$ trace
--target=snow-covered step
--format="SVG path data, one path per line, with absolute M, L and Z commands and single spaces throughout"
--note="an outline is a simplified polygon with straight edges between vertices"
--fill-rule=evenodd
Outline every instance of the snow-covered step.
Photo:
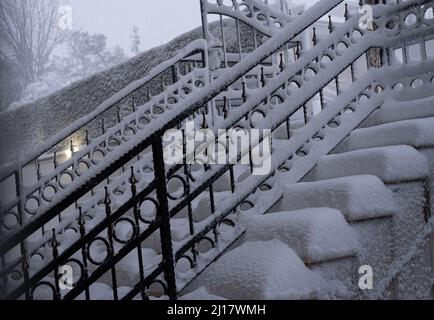
M 361 127 L 367 127 L 382 124 L 399 121 L 406 120 L 429 117 L 434 117 L 434 97 L 430 96 L 422 99 L 407 101 L 398 101 L 391 99 L 387 100 L 383 106 L 372 114 L 372 115 L 361 124 Z
M 259 216 L 245 215 L 242 220 L 246 228 L 246 234 L 241 238 L 243 242 L 250 241 L 264 241 L 276 239 L 281 241 L 289 246 L 309 268 L 318 272 L 325 278 L 331 280 L 340 280 L 351 292 L 355 293 L 356 284 L 354 280 L 357 268 L 357 261 L 356 257 L 360 249 L 360 245 L 356 231 L 349 225 L 340 211 L 329 208 L 310 208 L 301 210 L 273 213 Z
M 421 179 L 428 175 L 428 162 L 425 156 L 412 147 L 407 145 L 391 146 L 372 148 L 347 152 L 339 154 L 333 154 L 325 156 L 320 159 L 316 168 L 312 171 L 307 179 L 311 181 L 329 179 L 340 177 L 358 175 L 368 174 L 377 176 L 383 181 L 387 183 Z
M 278 212 L 292 210 L 297 210 L 309 207 L 328 207 L 340 210 L 348 222 L 354 222 L 378 218 L 390 217 L 396 210 L 396 203 L 392 193 L 378 177 L 370 175 L 359 175 L 312 182 L 303 182 L 294 184 L 282 185 L 284 194 L 283 199 L 270 210 L 270 212 Z
M 253 215 L 244 216 L 242 221 L 246 228 L 246 232 L 243 241 L 263 241 L 275 239 L 280 240 L 292 248 L 305 263 L 309 264 L 356 255 L 358 250 L 359 245 L 356 233 L 348 224 L 340 211 L 329 208 L 310 208 L 301 210 L 275 213 L 251 216 Z
M 346 152 L 361 149 L 395 145 L 409 145 L 416 148 L 430 148 L 434 147 L 434 117 L 427 117 L 429 118 L 407 120 L 395 122 L 354 130 L 350 135 L 334 152 L 337 153 Z
M 393 122 L 376 126 L 357 129 L 353 131 L 349 137 L 333 152 L 339 153 L 362 149 L 392 145 L 406 144 L 415 148 L 427 158 L 428 162 L 430 177 L 430 188 L 434 191 L 434 117 L 427 117 L 429 118 L 416 119 Z M 431 192 L 431 203 L 434 203 L 434 192 Z
M 280 212 L 286 210 L 296 210 L 308 207 L 327 207 L 340 210 L 352 228 L 357 234 L 360 243 L 357 264 L 352 270 L 347 270 L 347 274 L 352 271 L 353 279 L 347 279 L 348 282 L 358 278 L 358 268 L 366 264 L 372 267 L 378 277 L 383 276 L 392 260 L 392 216 L 398 209 L 393 193 L 378 177 L 370 175 L 362 175 L 311 182 L 304 182 L 293 184 L 282 185 L 283 193 L 283 199 L 269 211 L 272 212 Z M 338 261 L 321 266 L 321 272 L 325 273 L 328 267 L 330 276 L 338 276 L 343 270 Z M 358 291 L 357 284 L 353 282 L 352 291 Z
M 426 191 L 425 186 L 429 172 L 427 158 L 413 147 L 401 145 L 358 150 L 344 153 L 325 156 L 319 162 L 318 167 L 309 175 L 308 180 L 320 180 L 359 174 L 368 174 L 375 175 L 385 182 L 388 188 L 393 191 L 397 209 L 392 218 L 392 227 L 388 229 L 393 239 L 393 261 L 410 253 L 413 261 L 405 267 L 389 286 L 391 296 L 395 298 L 409 298 L 414 297 L 425 298 L 430 295 L 430 286 L 427 281 L 431 276 L 430 263 L 429 241 L 424 242 L 416 248 L 412 246 L 425 225 L 428 202 L 426 198 Z M 367 230 L 366 236 L 376 238 L 376 234 Z M 386 272 L 391 267 L 387 266 Z
M 303 262 L 291 248 L 280 240 L 271 240 L 269 241 L 260 241 L 246 242 L 225 254 L 193 282 L 187 291 L 193 291 L 198 288 L 204 287 L 209 294 L 218 296 L 228 299 L 241 300 L 298 299 L 345 298 L 348 293 L 344 285 L 338 281 L 327 281 L 317 273 L 308 269 Z

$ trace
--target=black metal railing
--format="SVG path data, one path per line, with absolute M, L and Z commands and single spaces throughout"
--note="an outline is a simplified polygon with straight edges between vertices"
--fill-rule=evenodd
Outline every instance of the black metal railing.
M 270 57 L 280 56 L 282 48 L 342 1 L 321 3 L 288 25 L 290 32 L 280 33 L 212 82 L 192 89 L 199 78 L 188 78 L 189 87 L 173 87 L 174 91 L 190 88 L 183 99 L 169 107 L 168 99 L 163 100 L 166 106 L 165 117 L 157 117 L 162 113 L 135 114 L 81 155 L 94 163 L 94 168 L 83 175 L 74 175 L 73 181 L 47 203 L 38 207 L 38 213 L 4 238 L 0 245 L 3 268 L 0 277 L 4 297 L 11 299 L 21 298 L 32 299 L 38 296 L 42 287 L 49 288 L 51 299 L 94 299 L 93 286 L 101 283 L 110 284 L 108 291 L 112 299 L 131 299 L 162 295 L 174 300 L 176 295 L 243 233 L 243 228 L 238 222 L 239 213 L 250 209 L 254 198 L 263 194 L 278 193 L 274 188 L 273 177 L 280 172 L 290 172 L 295 160 L 303 164 L 305 171 L 313 166 L 318 157 L 310 150 L 330 135 L 336 144 L 373 111 L 381 105 L 380 81 L 382 72 L 368 68 L 366 54 L 372 46 L 392 47 L 404 37 L 432 34 L 433 24 L 417 25 L 385 38 L 381 26 L 374 32 L 358 29 L 358 16 L 346 16 L 346 23 L 330 30 L 330 36 L 315 42 L 312 49 L 301 52 L 296 62 L 289 63 L 282 58 L 271 79 L 261 75 L 258 87 L 250 88 L 246 86 L 245 75 Z M 230 163 L 213 166 L 188 164 L 187 159 L 185 124 L 187 120 L 194 121 L 198 128 L 223 129 L 237 128 L 248 129 L 269 129 L 287 146 L 273 155 L 272 167 L 269 173 L 262 176 L 253 176 L 254 163 L 251 158 L 252 149 L 267 137 L 261 137 L 247 148 L 239 151 L 238 160 L 246 155 L 251 159 L 246 169 Z M 164 161 L 164 134 L 171 129 L 184 129 L 182 136 L 183 160 L 181 164 L 169 166 Z M 231 87 L 241 88 L 242 103 L 236 109 L 225 103 L 220 114 L 213 109 L 216 99 L 225 95 Z M 63 276 L 58 274 L 64 265 L 75 265 L 75 276 L 72 288 L 65 291 L 61 289 Z M 321 111 L 317 114 L 307 114 L 307 103 L 316 97 L 321 100 Z M 125 261 L 130 261 L 135 266 L 133 279 L 125 280 Z M 303 113 L 303 125 L 294 128 L 296 113 Z M 141 128 L 140 117 L 153 115 L 154 119 Z M 342 90 L 343 79 L 348 79 L 353 84 L 348 92 Z M 91 158 L 96 150 L 107 150 L 99 160 Z M 345 127 L 339 135 L 333 134 L 333 128 Z M 153 248 L 154 257 L 149 257 L 144 248 Z M 119 145 L 109 144 L 111 136 L 119 140 Z M 128 135 L 123 128 L 129 127 L 135 135 Z M 120 225 L 126 225 L 129 232 L 121 232 Z M 72 233 L 71 240 L 64 236 L 69 229 Z M 236 178 L 234 172 L 240 169 L 244 172 Z M 20 197 L 20 207 L 24 209 L 24 198 Z M 215 189 L 222 178 L 225 185 Z M 281 129 L 286 133 L 286 137 L 278 136 Z M 43 260 L 39 264 L 33 260 L 38 257 Z M 162 106 L 155 102 L 151 109 Z M 323 96 L 324 91 L 336 93 Z M 303 178 L 294 174 L 294 180 Z M 43 184 L 37 191 L 42 194 Z

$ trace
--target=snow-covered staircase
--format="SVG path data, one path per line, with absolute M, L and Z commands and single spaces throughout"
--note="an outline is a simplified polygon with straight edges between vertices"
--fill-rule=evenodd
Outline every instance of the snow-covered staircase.
M 254 0 L 210 3 L 202 0 L 205 41 L 196 41 L 153 73 L 171 70 L 174 80 L 140 106 L 133 102 L 131 110 L 123 117 L 112 108 L 142 88 L 150 78 L 139 81 L 98 107 L 96 111 L 55 136 L 36 154 L 0 174 L 5 197 L 0 210 L 2 218 L 0 245 L 1 266 L 0 287 L 4 298 L 105 299 L 133 299 L 191 297 L 219 297 L 231 299 L 431 298 L 430 225 L 430 192 L 433 182 L 434 59 L 423 50 L 434 36 L 432 12 L 433 1 L 414 0 L 396 4 L 374 6 L 376 30 L 359 28 L 360 15 L 338 0 L 322 1 L 298 17 L 277 12 Z M 238 158 L 248 158 L 250 165 L 230 164 L 206 165 L 188 163 L 187 119 L 198 129 L 272 129 L 270 171 L 254 176 L 253 150 L 266 136 L 260 136 L 245 149 L 238 150 Z M 254 28 L 254 47 L 247 55 L 238 41 L 238 61 L 227 63 L 235 54 L 227 51 L 224 35 L 211 35 L 206 27 L 206 14 L 222 14 L 236 19 L 239 41 L 239 22 Z M 180 137 L 183 162 L 176 164 L 165 163 L 163 135 L 170 129 L 184 129 Z M 77 135 L 86 141 L 77 151 L 71 139 L 70 152 L 59 164 L 54 153 L 54 167 L 40 168 L 52 151 Z M 374 274 L 373 290 L 360 290 L 359 284 L 361 266 L 369 266 Z M 102 121 L 102 130 L 93 121 L 108 111 L 114 113 L 115 123 L 108 127 Z M 26 167 L 36 159 L 38 179 L 29 179 Z M 200 59 L 202 63 L 180 70 L 179 61 Z M 411 60 L 411 50 L 416 44 L 424 53 L 419 61 Z M 71 266 L 74 276 L 70 283 L 63 276 L 63 266 Z M 399 48 L 409 51 L 402 64 L 394 57 Z M 346 19 L 334 25 L 329 15 L 336 12 Z M 318 34 L 322 19 L 328 21 L 328 34 Z M 258 43 L 257 32 L 268 38 Z M 312 46 L 306 46 L 306 39 L 312 39 Z
M 210 293 L 231 299 L 247 296 L 254 299 L 275 298 L 352 298 L 374 297 L 406 299 L 412 298 L 432 299 L 432 248 L 428 237 L 416 244 L 416 237 L 422 233 L 430 214 L 434 170 L 433 166 L 434 122 L 434 88 L 432 84 L 417 93 L 418 88 L 402 89 L 419 96 L 432 95 L 419 99 L 413 98 L 403 102 L 396 101 L 396 92 L 391 94 L 385 104 L 361 124 L 360 128 L 355 130 L 329 155 L 322 157 L 315 168 L 298 184 L 286 184 L 284 174 L 279 178 L 284 197 L 263 216 L 246 216 L 246 235 L 226 261 L 225 256 L 197 282 L 196 286 L 203 285 Z M 282 270 L 267 270 L 266 265 L 263 271 L 257 270 L 256 262 L 267 258 L 275 262 L 280 257 L 265 257 L 259 252 L 264 245 L 262 241 L 268 241 L 266 246 L 279 248 L 285 243 L 293 252 L 286 254 L 295 260 L 292 264 L 301 266 L 300 261 L 318 274 L 311 273 L 305 268 L 295 269 L 288 275 Z M 382 292 L 363 292 L 359 287 L 359 267 L 369 265 L 374 271 L 375 281 L 386 280 L 381 283 Z M 269 274 L 262 284 L 262 291 L 248 285 L 251 278 L 258 279 L 256 274 Z M 231 266 L 239 265 L 255 267 L 255 275 L 231 269 Z M 343 288 L 330 283 L 318 285 L 317 274 L 325 280 L 340 280 Z M 285 289 L 277 290 L 275 278 L 287 282 Z M 406 256 L 410 257 L 408 265 L 391 264 Z M 256 253 L 247 257 L 243 254 L 244 250 Z M 306 286 L 301 286 L 296 282 L 302 278 Z M 233 288 L 243 288 L 243 293 Z M 251 240 L 248 245 L 240 244 Z
M 429 117 L 434 111 L 434 102 L 426 113 L 414 108 L 420 101 L 411 100 L 400 106 L 405 108 L 388 119 L 379 120 L 382 109 L 373 114 L 360 129 L 355 130 L 330 155 L 322 157 L 315 169 L 299 184 L 285 184 L 284 174 L 279 178 L 284 197 L 264 215 L 243 215 L 246 232 L 231 253 L 224 256 L 203 275 L 196 282 L 189 290 L 203 286 L 208 293 L 230 299 L 361 298 L 377 295 L 376 297 L 406 299 L 411 298 L 432 299 L 431 286 L 432 273 L 431 264 L 432 249 L 427 239 L 415 246 L 415 240 L 422 231 L 429 217 L 427 193 L 433 182 L 434 117 Z M 374 271 L 375 281 L 391 277 L 381 292 L 363 292 L 359 287 L 359 267 L 369 265 Z M 400 271 L 393 269 L 392 262 L 408 254 L 412 257 L 409 265 L 401 267 Z

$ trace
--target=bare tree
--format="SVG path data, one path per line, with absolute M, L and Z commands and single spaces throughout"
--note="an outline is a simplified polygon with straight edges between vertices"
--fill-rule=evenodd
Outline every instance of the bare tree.
M 58 0 L 0 0 L 0 58 L 8 62 L 15 70 L 23 87 L 36 80 L 38 76 L 42 74 L 52 52 L 57 45 L 61 43 L 64 38 L 64 33 L 59 26 L 60 17 Z

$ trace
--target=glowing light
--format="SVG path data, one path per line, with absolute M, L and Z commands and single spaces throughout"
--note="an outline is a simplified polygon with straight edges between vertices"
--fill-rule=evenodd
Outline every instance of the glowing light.
M 68 161 L 72 156 L 72 151 L 68 149 L 69 150 L 65 150 L 64 153 L 64 154 Z

